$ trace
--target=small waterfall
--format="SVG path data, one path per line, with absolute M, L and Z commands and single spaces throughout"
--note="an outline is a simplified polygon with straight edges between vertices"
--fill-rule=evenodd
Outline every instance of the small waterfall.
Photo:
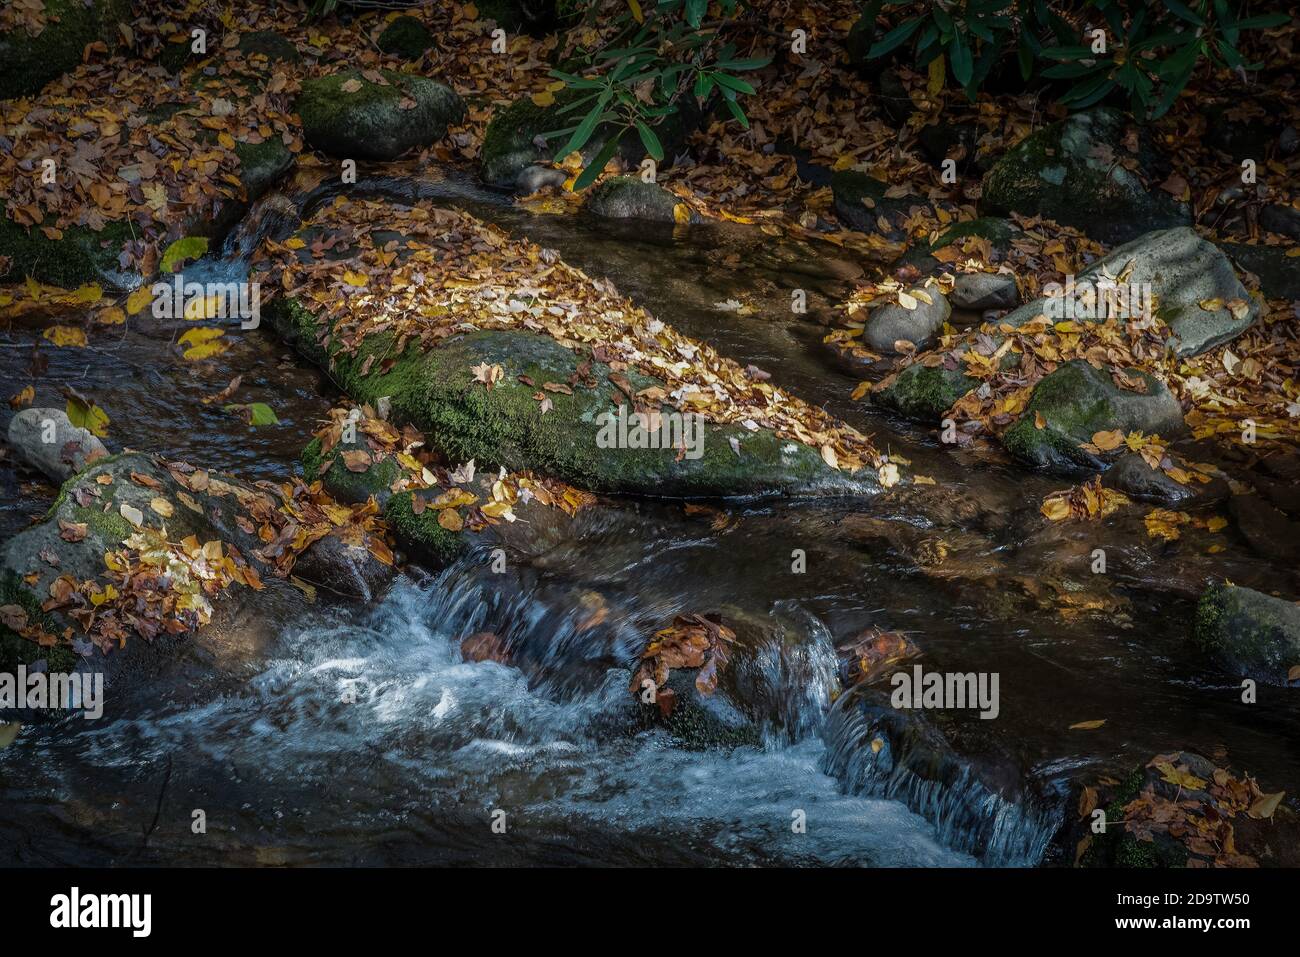
M 938 732 L 905 713 L 863 704 L 857 695 L 845 694 L 831 711 L 825 734 L 827 749 L 823 770 L 840 780 L 849 792 L 897 800 L 934 824 L 939 837 L 946 845 L 973 855 L 989 866 L 1035 866 L 1041 860 L 1061 822 L 1062 808 L 1026 795 L 1019 800 L 1008 800 L 984 783 L 968 763 L 954 754 Z

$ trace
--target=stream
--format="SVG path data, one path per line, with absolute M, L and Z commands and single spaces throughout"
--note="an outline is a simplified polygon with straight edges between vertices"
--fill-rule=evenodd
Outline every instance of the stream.
M 856 380 L 837 371 L 820 346 L 832 304 L 847 293 L 845 253 L 736 226 L 656 228 L 529 213 L 457 176 L 409 175 L 350 186 L 401 202 L 454 205 L 551 249 L 682 331 L 846 420 L 936 483 L 931 488 L 856 500 L 711 502 L 702 510 L 660 500 L 603 502 L 499 575 L 476 553 L 437 573 L 413 568 L 372 606 L 329 599 L 305 607 L 287 586 L 214 627 L 245 642 L 220 665 L 183 651 L 111 703 L 104 720 L 36 724 L 0 754 L 0 858 L 6 864 L 480 864 L 969 866 L 1062 864 L 1051 840 L 1070 814 L 1070 783 L 1125 771 L 1174 749 L 1215 753 L 1291 792 L 1300 784 L 1300 752 L 1287 737 L 1300 719 L 1294 694 L 1242 705 L 1237 684 L 1197 657 L 1186 642 L 1196 595 L 1209 569 L 1241 585 L 1281 588 L 1289 575 L 1233 540 L 1211 560 L 1184 552 L 1153 555 L 1139 512 L 1103 525 L 1044 525 L 1038 503 L 1069 482 L 1031 474 L 986 453 L 945 449 L 931 431 L 896 421 L 848 398 Z M 110 441 L 258 479 L 292 475 L 302 446 L 340 396 L 328 381 L 266 330 L 231 335 L 232 348 L 196 368 L 174 346 L 177 328 L 144 315 L 121 329 L 93 331 L 90 349 L 41 349 L 49 367 L 36 378 L 26 370 L 37 332 L 17 322 L 0 335 L 0 366 L 8 383 L 37 382 L 36 405 L 58 404 L 61 384 L 95 397 L 112 418 Z M 838 692 L 843 645 L 871 627 L 907 634 L 929 670 L 998 673 L 1002 700 L 996 721 L 968 711 L 935 716 L 952 770 L 929 778 L 867 762 L 855 695 Z M 715 611 L 747 624 L 748 647 L 714 702 L 719 723 L 757 728 L 757 739 L 729 747 L 693 747 L 638 721 L 627 670 L 648 635 L 678 614 Z M 241 279 L 256 242 L 286 225 L 272 213 L 286 198 L 263 199 L 218 253 L 186 269 L 188 281 Z M 4 462 L 0 534 L 11 535 L 48 505 Z M 203 399 L 240 374 L 239 401 L 271 404 L 282 425 L 254 430 Z M 480 630 L 507 637 L 519 652 L 514 666 L 461 660 L 460 639 Z M 809 315 L 791 316 L 790 292 L 810 290 Z M 1089 555 L 1105 546 L 1111 573 L 1092 575 Z M 333 194 L 320 188 L 288 198 L 308 208 Z M 922 559 L 939 539 L 949 556 L 937 565 Z M 793 550 L 805 550 L 807 571 L 792 573 Z M 1105 718 L 1100 730 L 1078 731 L 1070 724 Z M 754 310 L 717 309 L 730 299 Z M 201 809 L 207 833 L 190 828 Z

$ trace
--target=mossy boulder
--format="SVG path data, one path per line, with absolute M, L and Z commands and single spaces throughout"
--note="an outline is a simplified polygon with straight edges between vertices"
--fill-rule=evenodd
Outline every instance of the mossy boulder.
M 1300 605 L 1246 588 L 1227 585 L 1215 585 L 1206 590 L 1198 604 L 1192 638 L 1197 646 L 1212 656 L 1233 675 L 1248 676 L 1274 685 L 1287 686 L 1288 670 L 1300 664 Z
M 761 429 L 753 433 L 739 426 L 704 424 L 696 454 L 679 457 L 676 449 L 600 447 L 597 436 L 609 426 L 601 415 L 628 401 L 609 380 L 609 366 L 593 361 L 581 370 L 586 358 L 544 335 L 521 331 L 482 331 L 455 336 L 422 353 L 412 349 L 393 357 L 393 340 L 384 333 L 363 340 L 356 354 L 328 353 L 319 341 L 326 331 L 296 299 L 277 299 L 266 311 L 276 329 L 305 355 L 328 370 L 338 385 L 357 401 L 372 403 L 389 396 L 393 420 L 417 425 L 432 444 L 455 463 L 475 459 L 480 465 L 539 472 L 591 491 L 663 496 L 744 496 L 771 493 L 862 493 L 877 488 L 876 474 L 865 469 L 853 476 L 829 468 L 816 450 Z M 545 383 L 573 383 L 572 395 L 550 392 L 552 407 L 545 413 L 534 396 Z M 501 365 L 504 374 L 491 389 L 474 377 L 473 367 Z M 627 376 L 636 391 L 664 383 L 630 371 Z M 369 357 L 383 371 L 359 372 Z
M 668 223 L 675 223 L 675 211 L 679 201 L 673 194 L 657 184 L 644 182 L 635 177 L 621 176 L 606 179 L 596 187 L 588 198 L 584 208 L 593 215 L 613 219 L 632 219 Z
M 409 15 L 404 15 L 396 18 L 387 25 L 375 43 L 382 52 L 408 60 L 416 60 L 426 52 L 433 44 L 433 35 L 421 21 Z
M 103 282 L 116 288 L 130 288 L 138 284 L 140 277 L 121 271 L 119 257 L 125 244 L 133 235 L 132 227 L 127 222 L 112 222 L 97 232 L 85 227 L 73 226 L 63 228 L 61 239 L 50 239 L 37 227 L 24 227 L 0 215 L 0 260 L 8 259 L 8 268 L 0 272 L 0 282 L 18 282 L 28 275 L 49 284 L 69 289 L 91 282 Z
M 1123 113 L 1101 107 L 1075 114 L 1028 136 L 993 165 L 984 178 L 980 207 L 981 214 L 1004 216 L 1012 212 L 1041 217 L 1077 228 L 1104 243 L 1124 243 L 1153 230 L 1192 223 L 1190 209 L 1160 189 L 1146 185 L 1160 180 L 1160 159 L 1140 136 L 1137 154 L 1131 153 L 1125 144 L 1128 122 Z M 1120 161 L 1136 159 L 1137 171 L 1130 170 Z
M 0 35 L 0 99 L 16 98 L 38 92 L 46 83 L 75 68 L 81 63 L 86 45 L 99 41 L 114 49 L 124 40 L 118 28 L 132 19 L 130 0 L 44 0 L 45 25 L 36 36 L 32 36 L 21 26 Z
M 586 91 L 566 89 L 555 92 L 554 103 L 543 107 L 524 97 L 495 112 L 485 132 L 480 154 L 481 177 L 488 185 L 505 189 L 516 189 L 520 174 L 535 164 L 546 164 L 559 159 L 553 153 L 568 141 L 570 134 L 557 132 L 575 126 L 584 114 L 583 108 L 567 109 L 586 95 Z M 687 137 L 700 124 L 701 114 L 692 104 L 684 104 L 679 111 L 664 118 L 654 127 L 664 151 L 664 166 L 670 165 L 676 155 L 684 151 Z M 646 154 L 639 137 L 623 133 L 616 154 L 627 168 L 636 169 Z M 586 162 L 593 160 L 617 128 L 607 123 L 599 125 L 580 152 Z
M 386 84 L 371 82 L 354 69 L 305 81 L 295 107 L 303 123 L 304 138 L 312 147 L 333 157 L 385 161 L 393 160 L 410 149 L 429 145 L 444 137 L 449 125 L 463 119 L 465 106 L 459 95 L 445 85 L 430 79 L 389 70 L 381 72 Z
M 1019 420 L 1002 435 L 1005 447 L 1023 462 L 1060 474 L 1105 468 L 1107 462 L 1105 454 L 1084 449 L 1096 433 L 1117 430 L 1126 433 L 1135 431 L 1168 439 L 1177 437 L 1186 430 L 1180 403 L 1158 379 L 1140 370 L 1122 370 L 1128 378 L 1142 381 L 1145 392 L 1122 390 L 1114 381 L 1111 367 L 1096 368 L 1084 360 L 1072 360 L 1040 380 Z
M 895 411 L 910 419 L 936 425 L 945 412 L 963 396 L 980 385 L 980 381 L 963 373 L 958 369 L 950 369 L 943 366 L 928 366 L 917 363 L 907 367 L 897 374 L 895 380 L 875 395 L 875 404 Z
M 842 170 L 835 173 L 832 179 L 835 216 L 845 225 L 852 229 L 864 232 L 882 232 L 891 238 L 899 238 L 904 234 L 900 224 L 916 200 L 907 197 L 891 198 L 886 196 L 889 184 L 857 170 Z M 882 217 L 888 228 L 882 230 Z

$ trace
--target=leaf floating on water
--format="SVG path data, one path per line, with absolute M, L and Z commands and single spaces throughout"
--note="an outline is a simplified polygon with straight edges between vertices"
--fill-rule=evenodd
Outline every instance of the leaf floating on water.
M 1247 813 L 1252 819 L 1271 819 L 1285 795 L 1285 790 L 1270 794 L 1262 794 L 1250 807 Z
M 6 748 L 12 744 L 17 738 L 22 726 L 20 722 L 12 722 L 8 723 L 0 723 L 0 749 Z
M 100 438 L 107 436 L 107 426 L 110 420 L 106 413 L 91 401 L 66 386 L 64 390 L 67 400 L 65 412 L 72 426 L 83 428 Z
M 234 412 L 240 415 L 247 424 L 256 427 L 281 424 L 275 412 L 270 406 L 264 403 L 257 402 L 245 404 L 229 404 L 223 407 L 225 411 Z
M 56 325 L 44 329 L 43 337 L 58 347 L 84 347 L 88 344 L 85 332 L 82 328 L 61 325 Z
M 178 271 L 178 267 L 188 261 L 198 259 L 207 252 L 209 242 L 206 237 L 186 237 L 175 241 L 168 246 L 162 257 L 160 268 L 164 274 L 170 274 Z
M 201 327 L 188 330 L 180 336 L 178 342 L 182 345 L 187 347 L 183 353 L 185 359 L 195 361 L 206 359 L 222 353 L 228 348 L 228 343 L 221 341 L 224 331 L 218 328 L 208 327 Z
M 1069 726 L 1069 730 L 1093 730 L 1101 728 L 1106 723 L 1107 719 L 1095 719 L 1076 723 Z

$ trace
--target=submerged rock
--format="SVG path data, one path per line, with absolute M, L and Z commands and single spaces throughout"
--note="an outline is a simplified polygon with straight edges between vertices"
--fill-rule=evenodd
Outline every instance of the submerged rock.
M 644 220 L 666 223 L 676 222 L 676 211 L 679 201 L 671 192 L 653 183 L 646 183 L 635 177 L 621 176 L 605 180 L 594 189 L 583 207 L 592 214 L 603 218 Z
M 97 437 L 85 428 L 74 426 L 63 410 L 48 408 L 28 408 L 15 414 L 9 424 L 7 437 L 9 444 L 28 465 L 54 482 L 60 483 L 95 461 L 108 456 L 108 451 Z
M 392 160 L 411 149 L 432 144 L 445 135 L 448 125 L 457 122 L 464 116 L 465 106 L 459 95 L 445 85 L 424 77 L 392 71 L 382 71 L 386 84 L 375 83 L 363 77 L 359 71 L 350 70 L 320 78 L 305 80 L 295 108 L 302 120 L 305 139 L 314 148 L 334 157 L 385 161 Z
M 1237 529 L 1255 552 L 1270 561 L 1292 563 L 1300 560 L 1300 523 L 1291 521 L 1286 514 L 1261 497 L 1254 495 L 1237 495 L 1232 497 L 1229 504 Z
M 1129 452 L 1118 459 L 1105 474 L 1102 483 L 1132 498 L 1178 509 L 1210 506 L 1227 500 L 1230 490 L 1226 480 L 1216 476 L 1206 483 L 1197 480 L 1193 471 L 1193 480 L 1186 484 L 1179 482 L 1162 469 L 1152 468 L 1139 452 Z
M 1245 588 L 1226 585 L 1214 585 L 1205 592 L 1197 609 L 1193 639 L 1200 648 L 1213 656 L 1232 674 L 1252 677 L 1270 684 L 1286 686 L 1288 670 L 1300 664 L 1300 605 Z
M 1108 243 L 1124 243 L 1152 230 L 1188 224 L 1192 221 L 1190 209 L 1163 191 L 1145 184 L 1160 181 L 1157 174 L 1158 158 L 1143 140 L 1135 155 L 1125 145 L 1127 121 L 1124 115 L 1107 107 L 1080 112 L 1032 134 L 1000 158 L 984 177 L 980 208 L 983 214 L 1005 215 L 1012 212 L 1041 217 L 1080 229 L 1093 238 Z M 1138 162 L 1137 172 L 1128 170 L 1120 161 L 1132 158 Z
M 1123 390 L 1114 381 L 1111 368 L 1097 369 L 1082 359 L 1065 363 L 1038 382 L 1020 419 L 1002 435 L 1005 447 L 1023 462 L 1051 471 L 1068 474 L 1081 470 L 1104 468 L 1106 456 L 1083 448 L 1096 433 L 1117 430 L 1126 433 L 1133 431 L 1172 439 L 1186 430 L 1180 403 L 1158 379 L 1140 370 L 1124 370 L 1126 377 L 1143 381 L 1146 393 Z M 1036 426 L 1041 418 L 1043 428 Z

